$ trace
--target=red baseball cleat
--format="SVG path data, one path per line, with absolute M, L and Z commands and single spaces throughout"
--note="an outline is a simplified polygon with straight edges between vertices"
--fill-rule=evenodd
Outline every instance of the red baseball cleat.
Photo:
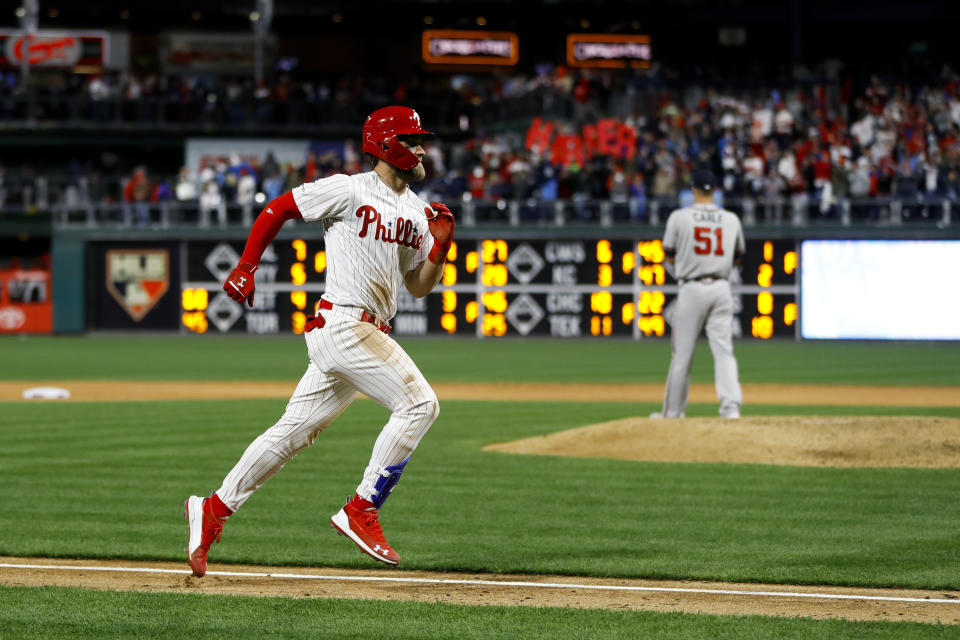
M 356 497 L 351 500 L 336 514 L 331 519 L 331 525 L 342 535 L 349 537 L 365 553 L 379 561 L 393 566 L 400 562 L 400 557 L 386 541 L 379 523 L 378 510 L 371 502 Z
M 187 550 L 189 563 L 194 575 L 201 578 L 206 574 L 208 552 L 212 544 L 220 541 L 222 530 L 226 517 L 219 517 L 214 514 L 211 508 L 210 499 L 191 495 L 185 502 L 185 517 L 188 521 L 189 528 L 188 545 Z

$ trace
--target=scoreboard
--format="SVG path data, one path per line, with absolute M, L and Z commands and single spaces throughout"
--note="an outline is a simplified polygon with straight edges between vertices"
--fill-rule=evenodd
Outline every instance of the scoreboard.
M 598 238 L 589 239 L 567 238 L 514 239 L 464 238 L 455 244 L 437 288 L 421 300 L 403 291 L 399 298 L 397 315 L 391 322 L 395 335 L 460 334 L 488 338 L 519 336 L 669 338 L 677 283 L 671 276 L 660 239 Z M 276 239 L 264 254 L 256 275 L 255 307 L 241 306 L 228 297 L 220 287 L 242 254 L 243 242 L 185 241 L 181 248 L 181 332 L 243 332 L 256 334 L 301 333 L 308 315 L 324 290 L 327 258 L 322 237 L 289 237 Z M 735 302 L 734 335 L 760 338 L 798 337 L 798 240 L 748 239 L 742 261 L 731 276 Z

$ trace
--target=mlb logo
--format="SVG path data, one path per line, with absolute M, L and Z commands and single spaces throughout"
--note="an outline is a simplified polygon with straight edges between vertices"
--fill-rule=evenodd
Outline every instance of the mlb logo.
M 108 291 L 135 322 L 140 322 L 153 308 L 169 288 L 169 251 L 164 249 L 125 249 L 106 251 L 106 286 Z

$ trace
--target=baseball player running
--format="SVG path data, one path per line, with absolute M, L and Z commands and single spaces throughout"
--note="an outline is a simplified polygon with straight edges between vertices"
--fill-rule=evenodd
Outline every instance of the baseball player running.
M 454 234 L 455 223 L 451 211 L 441 203 L 425 203 L 407 185 L 425 178 L 423 141 L 434 134 L 422 128 L 419 114 L 409 107 L 389 106 L 370 114 L 363 125 L 363 151 L 373 170 L 356 175 L 335 175 L 296 187 L 267 204 L 253 225 L 240 260 L 223 287 L 234 300 L 254 306 L 255 273 L 262 254 L 287 220 L 298 219 L 323 224 L 328 266 L 325 290 L 304 330 L 309 363 L 281 418 L 251 443 L 211 497 L 190 496 L 185 503 L 185 515 L 189 524 L 188 557 L 194 576 L 205 575 L 210 544 L 220 540 L 223 524 L 244 502 L 291 458 L 314 442 L 315 438 L 362 393 L 391 410 L 391 416 L 377 438 L 370 459 L 354 495 L 331 519 L 331 526 L 376 560 L 395 566 L 401 558 L 386 541 L 379 522 L 379 511 L 399 480 L 412 453 L 439 413 L 437 396 L 406 352 L 388 335 L 401 285 L 417 298 L 427 295 L 439 281 Z
M 734 213 L 721 209 L 714 204 L 713 193 L 716 183 L 712 172 L 700 170 L 691 174 L 694 205 L 673 211 L 667 219 L 663 243 L 667 262 L 673 266 L 673 274 L 679 284 L 671 332 L 672 356 L 667 378 L 662 413 L 651 414 L 655 418 L 683 418 L 688 400 L 690 367 L 697 340 L 704 326 L 714 360 L 716 392 L 720 402 L 719 415 L 728 418 L 739 418 L 742 398 L 732 340 L 733 300 L 728 278 L 734 265 L 746 250 L 741 222 Z

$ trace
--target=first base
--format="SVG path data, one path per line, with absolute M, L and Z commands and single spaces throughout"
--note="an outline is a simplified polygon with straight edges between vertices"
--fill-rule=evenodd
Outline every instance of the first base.
M 24 390 L 22 395 L 24 399 L 69 399 L 71 394 L 69 390 L 57 387 L 36 387 Z

